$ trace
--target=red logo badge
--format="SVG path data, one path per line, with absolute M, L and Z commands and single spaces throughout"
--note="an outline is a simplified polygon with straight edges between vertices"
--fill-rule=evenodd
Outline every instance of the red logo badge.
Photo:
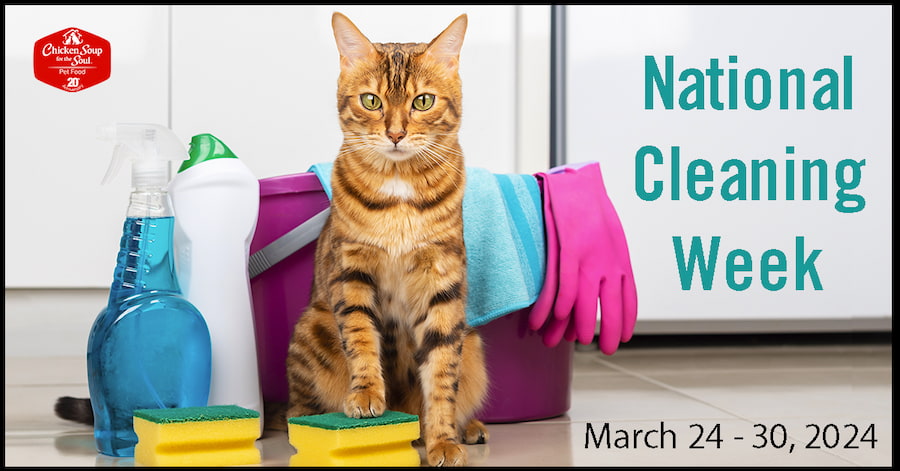
M 108 79 L 111 72 L 111 50 L 109 41 L 78 28 L 68 28 L 42 38 L 35 42 L 34 51 L 34 73 L 36 78 L 42 82 L 68 92 L 77 92 L 98 84 Z

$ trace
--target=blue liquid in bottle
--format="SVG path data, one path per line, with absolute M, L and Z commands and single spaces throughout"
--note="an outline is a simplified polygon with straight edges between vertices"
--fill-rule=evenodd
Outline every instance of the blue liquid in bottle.
M 94 433 L 98 451 L 105 455 L 127 457 L 133 456 L 137 438 L 133 428 L 133 411 L 137 409 L 206 406 L 209 394 L 211 367 L 211 346 L 208 328 L 199 311 L 182 296 L 175 272 L 172 240 L 174 217 L 128 217 L 125 222 L 107 307 L 100 312 L 91 330 L 87 352 L 89 388 L 95 420 Z

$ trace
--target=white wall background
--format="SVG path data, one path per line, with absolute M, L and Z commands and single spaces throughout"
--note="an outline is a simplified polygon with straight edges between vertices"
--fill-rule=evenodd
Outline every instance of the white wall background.
M 606 184 L 627 232 L 640 299 L 639 317 L 644 320 L 693 319 L 698 321 L 795 319 L 811 326 L 821 319 L 847 319 L 846 328 L 855 329 L 871 318 L 890 321 L 892 310 L 892 6 L 761 6 L 597 6 L 567 7 L 568 153 L 569 161 L 600 160 Z M 644 108 L 646 55 L 655 56 L 663 69 L 664 56 L 674 56 L 674 81 L 685 68 L 707 69 L 715 57 L 722 69 L 737 69 L 739 81 L 739 110 L 711 110 L 710 85 L 706 84 L 706 110 L 684 110 L 677 107 L 678 93 L 693 81 L 677 82 L 675 109 Z M 717 171 L 727 159 L 751 160 L 771 159 L 778 164 L 777 200 L 723 202 L 718 192 L 728 174 Z M 681 236 L 687 250 L 694 236 L 701 237 L 708 255 L 711 236 L 722 237 L 712 289 L 703 291 L 695 269 L 692 290 L 682 291 L 672 236 Z M 827 67 L 839 72 L 841 101 L 845 80 L 851 79 L 843 70 L 843 55 L 852 56 L 853 109 L 815 110 L 811 95 L 828 81 L 813 81 L 814 72 Z M 836 194 L 835 168 L 842 159 L 866 160 L 859 187 L 848 191 L 866 198 L 864 211 L 843 214 L 835 210 Z M 665 183 L 664 197 L 645 202 L 635 192 L 636 152 L 647 144 L 662 150 L 666 165 L 648 165 L 647 177 Z M 779 70 L 796 68 L 806 71 L 806 109 L 779 110 Z M 828 163 L 827 200 L 802 201 L 801 162 L 805 159 L 821 159 Z M 693 159 L 708 160 L 716 173 L 710 185 L 716 193 L 707 201 L 694 201 L 686 195 L 686 168 Z M 744 76 L 755 67 L 772 75 L 772 104 L 764 110 L 751 110 L 744 103 Z M 787 260 L 785 288 L 772 292 L 760 285 L 761 256 L 768 249 L 782 250 Z M 821 249 L 815 264 L 823 290 L 814 290 L 808 276 L 803 290 L 795 290 L 795 237 L 805 237 L 804 258 Z M 745 249 L 752 257 L 753 271 L 737 273 L 737 278 L 752 277 L 750 288 L 740 292 L 726 286 L 726 255 L 733 249 Z M 672 184 L 670 147 L 680 146 L 680 201 L 668 197 Z M 796 161 L 795 200 L 785 199 L 785 163 L 788 158 Z M 727 104 L 727 75 L 722 76 L 720 98 Z M 785 146 L 795 146 L 795 155 L 786 155 Z M 728 64 L 730 55 L 738 56 L 737 64 Z
M 113 6 L 4 6 L 5 64 L 5 315 L 7 355 L 82 355 L 93 318 L 106 302 L 129 194 L 129 172 L 124 168 L 111 184 L 100 185 L 112 154 L 112 146 L 95 138 L 97 126 L 117 122 L 151 122 L 170 126 L 186 145 L 194 134 L 210 132 L 227 144 L 261 178 L 306 171 L 312 163 L 332 160 L 341 142 L 334 97 L 339 67 L 330 21 L 333 10 L 346 13 L 373 42 L 428 42 L 462 13 L 468 13 L 468 28 L 460 59 L 465 109 L 460 138 L 469 166 L 484 167 L 498 173 L 531 173 L 546 169 L 548 160 L 549 6 L 365 6 L 361 5 L 171 6 L 159 5 Z M 36 40 L 68 27 L 78 27 L 110 41 L 113 69 L 109 80 L 77 93 L 64 92 L 34 78 L 32 53 Z
M 469 164 L 500 172 L 515 172 L 524 167 L 515 152 L 517 145 L 517 23 L 522 7 L 508 6 L 130 6 L 97 7 L 93 6 L 5 6 L 6 177 L 5 182 L 5 287 L 10 288 L 75 288 L 108 287 L 128 197 L 129 175 L 125 168 L 109 186 L 99 185 L 111 157 L 112 146 L 95 138 L 98 125 L 116 122 L 150 122 L 169 125 L 186 144 L 194 134 L 210 132 L 223 141 L 261 178 L 306 171 L 312 163 L 332 160 L 341 140 L 334 103 L 339 61 L 329 21 L 334 10 L 346 13 L 373 42 L 428 42 L 461 13 L 469 14 L 469 25 L 461 56 L 465 116 L 459 136 Z M 78 27 L 109 40 L 112 51 L 112 74 L 108 81 L 77 93 L 64 92 L 38 81 L 33 76 L 32 51 L 35 40 L 67 27 Z
M 469 14 L 469 27 L 461 55 L 465 114 L 460 137 L 469 164 L 498 172 L 533 173 L 547 168 L 549 141 L 549 5 L 379 6 L 176 6 L 154 5 L 118 6 L 4 6 L 5 86 L 5 318 L 7 355 L 82 355 L 91 323 L 106 300 L 130 189 L 127 171 L 106 187 L 100 185 L 113 149 L 95 138 L 96 127 L 113 122 L 152 122 L 169 125 L 186 144 L 194 134 L 210 132 L 228 144 L 260 178 L 306 171 L 311 164 L 332 159 L 340 141 L 334 98 L 339 63 L 329 22 L 332 11 L 344 11 L 372 41 L 429 41 L 462 12 Z M 637 111 L 631 101 L 642 92 L 639 76 L 644 54 L 671 54 L 695 62 L 734 53 L 749 61 L 751 44 L 766 48 L 765 67 L 774 59 L 799 57 L 782 35 L 795 31 L 808 36 L 802 43 L 820 52 L 797 65 L 830 64 L 832 56 L 850 53 L 856 58 L 856 116 L 887 112 L 887 118 L 864 132 L 884 147 L 884 135 L 890 136 L 892 79 L 890 6 L 885 14 L 849 22 L 861 10 L 845 6 L 846 18 L 817 14 L 804 19 L 801 6 L 797 22 L 778 22 L 761 7 L 744 7 L 744 16 L 696 7 L 567 6 L 568 10 L 568 148 L 570 161 L 602 160 L 607 187 L 627 230 L 641 300 L 638 333 L 672 320 L 662 331 L 807 330 L 891 329 L 891 139 L 864 170 L 868 207 L 861 218 L 818 219 L 827 248 L 820 267 L 832 292 L 766 293 L 757 289 L 731 296 L 678 290 L 670 236 L 710 235 L 719 230 L 734 231 L 734 246 L 756 251 L 774 247 L 789 251 L 793 235 L 804 235 L 803 219 L 790 209 L 774 207 L 780 224 L 761 227 L 752 221 L 770 213 L 770 206 L 752 209 L 750 215 L 708 210 L 698 219 L 689 201 L 645 203 L 635 197 L 633 160 L 636 144 L 683 145 L 683 163 L 695 157 L 687 129 L 717 124 L 682 112 L 663 116 Z M 78 27 L 109 40 L 112 50 L 112 75 L 108 81 L 77 93 L 63 92 L 33 78 L 32 52 L 35 40 L 67 27 Z M 765 143 L 744 132 L 720 132 L 719 139 L 704 141 L 704 158 L 725 157 L 728 149 L 739 149 L 747 159 L 763 155 Z M 859 237 L 860 263 L 835 258 L 842 237 Z M 833 274 L 845 271 L 869 276 L 835 287 Z M 798 160 L 817 152 L 798 140 Z M 881 49 L 864 62 L 866 44 L 880 44 Z M 836 155 L 858 146 L 847 140 Z

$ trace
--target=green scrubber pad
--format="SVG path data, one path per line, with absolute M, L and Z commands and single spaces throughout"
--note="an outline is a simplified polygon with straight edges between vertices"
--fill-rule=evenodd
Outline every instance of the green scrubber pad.
M 221 405 L 217 406 L 193 407 L 154 409 L 139 409 L 134 411 L 134 416 L 154 423 L 161 424 L 182 423 L 187 422 L 210 421 L 245 419 L 255 419 L 260 417 L 259 412 L 234 405 Z
M 418 416 L 395 411 L 388 410 L 380 417 L 365 418 L 359 419 L 351 418 L 340 412 L 319 415 L 307 416 L 293 417 L 288 420 L 289 424 L 302 425 L 329 430 L 343 430 L 357 428 L 399 424 L 418 421 Z

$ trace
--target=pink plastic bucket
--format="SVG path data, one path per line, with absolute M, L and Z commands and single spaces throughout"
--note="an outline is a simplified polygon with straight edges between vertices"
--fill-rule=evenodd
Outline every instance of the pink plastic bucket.
M 570 406 L 570 391 L 573 363 L 574 343 L 563 341 L 551 349 L 545 346 L 540 335 L 528 327 L 529 309 L 523 309 L 498 318 L 478 328 L 482 335 L 485 351 L 485 357 L 490 383 L 488 398 L 479 418 L 485 422 L 494 423 L 536 420 L 559 416 L 567 412 Z
M 308 304 L 314 269 L 315 241 L 250 279 L 253 304 L 260 382 L 264 401 L 286 402 L 288 398 L 288 389 L 285 366 L 288 348 L 294 325 Z M 330 203 L 316 175 L 310 172 L 260 179 L 260 206 L 256 231 L 250 246 L 250 254 L 254 253 L 293 229 L 314 215 L 327 208 Z
M 527 328 L 528 309 L 501 317 L 479 328 L 484 340 L 486 360 L 490 381 L 490 393 L 485 407 L 479 416 L 483 421 L 492 423 L 536 420 L 562 415 L 569 410 L 572 363 L 574 348 L 571 342 L 563 342 L 553 349 L 544 346 L 539 335 Z M 294 325 L 308 303 L 314 270 L 315 241 L 251 279 L 260 380 L 263 396 L 266 401 L 286 402 L 288 398 L 285 361 Z M 251 242 L 250 253 L 254 253 L 328 207 L 329 201 L 316 175 L 310 172 L 260 179 L 260 207 L 256 232 Z

